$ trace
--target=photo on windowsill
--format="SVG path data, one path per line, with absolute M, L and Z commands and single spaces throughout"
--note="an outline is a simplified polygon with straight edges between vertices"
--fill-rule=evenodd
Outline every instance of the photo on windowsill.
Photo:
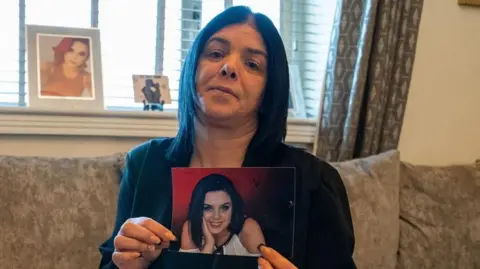
M 90 111 L 94 109 L 104 110 L 103 98 L 99 38 L 99 30 L 91 28 L 74 28 L 38 25 L 26 25 L 26 46 L 28 55 L 29 94 L 30 100 L 29 105 L 33 107 L 70 110 L 79 109 Z
M 137 103 L 144 103 L 144 110 L 158 110 L 163 111 L 163 104 L 171 104 L 172 102 L 170 94 L 169 82 L 168 77 L 159 75 L 133 75 L 134 101 Z
M 264 244 L 273 248 L 286 257 L 293 257 L 295 202 L 295 168 L 265 168 L 245 167 L 243 168 L 172 168 L 173 192 L 173 204 L 172 231 L 178 238 L 176 245 L 171 246 L 170 251 L 176 251 L 180 253 L 205 254 L 228 256 L 256 257 L 261 256 L 257 246 Z
M 38 50 L 39 66 L 38 70 L 39 74 L 39 98 L 74 98 L 92 100 L 95 98 L 95 90 L 93 82 L 94 78 L 91 71 L 92 67 L 91 50 L 91 39 L 87 36 L 73 36 L 42 34 L 38 34 Z

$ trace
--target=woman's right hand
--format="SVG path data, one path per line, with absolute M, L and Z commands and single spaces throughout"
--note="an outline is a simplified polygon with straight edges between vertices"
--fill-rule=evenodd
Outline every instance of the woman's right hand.
M 147 268 L 153 261 L 159 257 L 163 248 L 168 248 L 170 241 L 175 241 L 176 238 L 171 231 L 170 231 L 162 225 L 150 218 L 142 217 L 128 219 L 121 227 L 118 233 L 114 239 L 114 244 L 115 250 L 112 256 L 113 263 L 120 269 L 138 269 Z

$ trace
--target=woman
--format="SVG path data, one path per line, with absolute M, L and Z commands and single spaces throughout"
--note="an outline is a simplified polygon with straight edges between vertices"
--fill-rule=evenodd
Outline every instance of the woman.
M 53 48 L 54 54 L 54 62 L 45 62 L 41 64 L 40 69 L 41 96 L 83 97 L 93 97 L 92 92 L 91 77 L 90 73 L 85 70 L 90 54 L 89 40 L 84 38 L 72 38 L 68 37 L 62 39 L 57 46 Z
M 289 89 L 288 63 L 281 38 L 273 23 L 264 15 L 251 12 L 248 8 L 236 6 L 226 10 L 215 17 L 198 34 L 186 58 L 182 70 L 179 89 L 178 132 L 174 138 L 153 139 L 132 149 L 126 157 L 126 166 L 119 192 L 118 208 L 114 231 L 109 239 L 100 246 L 102 257 L 100 268 L 170 268 L 178 257 L 165 249 L 177 238 L 169 230 L 172 217 L 171 197 L 172 191 L 171 168 L 179 167 L 296 167 L 295 236 L 292 259 L 288 260 L 270 247 L 260 245 L 261 256 L 254 267 L 282 269 L 293 268 L 311 269 L 316 268 L 356 268 L 352 258 L 354 246 L 354 236 L 347 194 L 339 174 L 331 165 L 299 149 L 283 144 L 286 135 Z M 191 265 L 182 267 L 201 268 L 202 264 L 193 262 L 198 255 L 191 255 L 182 259 L 192 260 Z M 214 264 L 202 268 L 218 268 Z
M 181 247 L 180 251 L 186 252 L 247 256 L 259 256 L 258 245 L 266 243 L 261 229 L 257 222 L 251 218 L 245 218 L 243 211 L 243 200 L 233 184 L 226 176 L 218 174 L 212 174 L 205 177 L 198 182 L 193 192 L 189 207 L 187 220 L 184 224 L 182 230 L 181 243 Z

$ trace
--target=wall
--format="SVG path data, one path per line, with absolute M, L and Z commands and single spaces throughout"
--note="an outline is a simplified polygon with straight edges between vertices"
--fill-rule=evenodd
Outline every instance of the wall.
M 456 4 L 457 0 L 425 0 L 413 74 L 399 147 L 403 159 L 410 162 L 437 165 L 454 163 L 471 162 L 480 157 L 480 8 L 461 7 Z

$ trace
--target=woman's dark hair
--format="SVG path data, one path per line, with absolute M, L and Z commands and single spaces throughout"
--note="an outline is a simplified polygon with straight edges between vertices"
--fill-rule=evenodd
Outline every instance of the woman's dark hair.
M 288 111 L 289 87 L 289 75 L 288 64 L 285 49 L 280 34 L 270 19 L 261 13 L 254 13 L 246 6 L 235 6 L 225 10 L 212 19 L 199 33 L 193 43 L 186 57 L 181 73 L 179 87 L 179 99 L 178 116 L 179 128 L 178 133 L 170 147 L 169 154 L 177 153 L 181 155 L 192 152 L 194 140 L 194 121 L 198 107 L 198 99 L 195 82 L 198 63 L 205 45 L 212 35 L 229 25 L 240 24 L 252 21 L 263 39 L 267 52 L 267 74 L 266 83 L 258 114 L 258 128 L 250 146 L 255 147 L 259 145 L 271 147 L 285 140 Z M 261 151 L 265 152 L 265 148 Z
M 217 191 L 223 191 L 227 193 L 231 199 L 232 203 L 231 207 L 232 209 L 232 214 L 231 221 L 227 229 L 232 233 L 236 234 L 240 233 L 244 223 L 245 218 L 243 212 L 244 203 L 240 195 L 233 184 L 230 179 L 223 175 L 214 173 L 204 177 L 198 182 L 193 191 L 189 206 L 187 219 L 189 220 L 191 237 L 196 246 L 201 247 L 203 235 L 202 230 L 202 222 L 205 197 L 208 192 Z

